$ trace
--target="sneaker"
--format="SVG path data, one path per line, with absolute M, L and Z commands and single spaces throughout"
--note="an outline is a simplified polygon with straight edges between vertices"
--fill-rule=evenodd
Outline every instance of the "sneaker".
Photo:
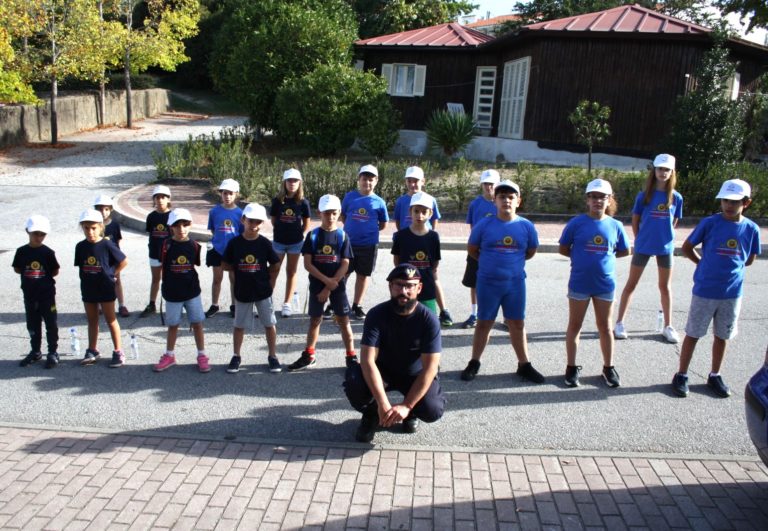
M 619 375 L 614 366 L 604 367 L 602 375 L 607 385 L 612 388 L 619 387 L 621 384 Z
M 205 318 L 209 318 L 215 315 L 219 310 L 219 306 L 215 305 L 211 305 L 207 311 L 205 313 Z
M 232 374 L 239 372 L 241 361 L 241 356 L 232 356 L 232 357 L 225 372 Z
M 623 322 L 617 321 L 613 333 L 615 339 L 627 339 L 628 335 L 625 329 Z
M 359 363 L 358 357 L 355 355 L 351 356 L 346 356 L 345 363 L 347 368 L 350 368 Z
M 100 354 L 97 350 L 86 349 L 84 357 L 80 363 L 85 366 L 95 364 L 100 358 Z
M 130 317 L 130 313 L 126 306 L 119 306 L 118 312 L 119 316 L 125 318 Z
M 23 360 L 21 360 L 20 365 L 21 367 L 25 367 L 37 362 L 42 359 L 42 352 L 31 352 L 27 354 Z
M 278 358 L 274 357 L 268 356 L 268 364 L 270 373 L 278 373 L 282 372 L 282 366 Z
M 403 432 L 411 434 L 416 432 L 418 430 L 419 420 L 415 417 L 409 416 L 403 421 L 402 426 Z
M 481 363 L 477 360 L 471 359 L 468 363 L 467 367 L 462 371 L 461 375 L 461 379 L 465 381 L 470 381 L 474 379 L 478 373 Z
M 668 326 L 663 329 L 662 335 L 668 343 L 675 344 L 679 343 L 679 336 L 676 330 L 672 326 Z
M 580 386 L 579 379 L 582 367 L 580 366 L 572 366 L 568 365 L 566 369 L 565 378 L 565 385 L 569 387 L 576 387 Z
M 351 313 L 353 318 L 357 320 L 364 320 L 366 316 L 366 312 L 363 310 L 362 306 L 355 304 L 352 305 Z
M 445 327 L 449 327 L 453 326 L 453 323 L 452 318 L 448 310 L 442 310 L 439 315 L 439 319 L 441 326 Z
M 306 351 L 302 351 L 301 357 L 287 367 L 286 369 L 288 372 L 292 372 L 299 371 L 311 366 L 315 365 L 316 361 L 314 356 L 309 355 Z
M 334 317 L 332 309 L 330 305 L 331 304 L 327 305 L 324 311 L 323 312 L 322 316 L 324 320 L 329 320 L 333 318 Z
M 672 385 L 675 394 L 681 397 L 687 397 L 689 393 L 688 376 L 680 373 L 676 373 L 673 378 Z
M 726 385 L 720 375 L 714 376 L 709 375 L 707 382 L 707 385 L 714 391 L 716 395 L 722 398 L 726 398 L 731 395 L 731 391 L 728 385 Z
M 204 373 L 208 373 L 211 369 L 209 363 L 209 358 L 203 354 L 199 354 L 197 357 L 197 363 L 199 372 Z
M 111 368 L 118 368 L 124 366 L 125 358 L 124 354 L 121 350 L 113 351 L 112 357 L 109 366 Z
M 378 424 L 378 414 L 375 407 L 369 407 L 369 410 L 372 410 L 372 413 L 364 412 L 361 420 L 355 434 L 356 441 L 363 443 L 369 443 L 373 440 Z
M 175 356 L 169 355 L 168 353 L 164 353 L 161 357 L 159 361 L 152 369 L 156 372 L 160 372 L 164 371 L 172 366 L 176 364 Z
M 233 318 L 235 317 L 235 306 L 233 305 L 231 305 L 229 309 L 230 317 Z
M 473 314 L 472 314 L 462 324 L 463 329 L 468 329 L 475 328 L 477 323 L 477 316 Z
M 156 313 L 156 306 L 154 302 L 150 302 L 140 314 L 139 317 L 141 318 L 145 318 L 152 314 Z
M 290 305 L 290 304 L 285 303 L 282 307 L 281 315 L 284 319 L 285 318 L 291 317 L 292 313 L 292 309 Z
M 55 352 L 53 353 L 49 353 L 46 358 L 46 362 L 44 367 L 47 369 L 51 369 L 56 367 L 58 365 L 59 361 L 59 354 Z
M 545 382 L 545 377 L 534 368 L 530 362 L 526 363 L 518 366 L 516 373 L 520 377 L 533 383 L 540 384 Z

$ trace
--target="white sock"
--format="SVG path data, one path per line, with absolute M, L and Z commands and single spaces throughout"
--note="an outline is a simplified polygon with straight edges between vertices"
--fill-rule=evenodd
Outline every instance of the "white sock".
M 198 350 L 197 353 L 198 356 L 203 356 L 205 355 L 205 351 L 203 350 Z
M 471 315 L 477 316 L 477 311 L 478 305 L 476 304 L 472 304 L 471 307 Z
M 171 350 L 167 350 L 166 353 L 168 355 L 172 357 L 175 357 L 175 351 Z

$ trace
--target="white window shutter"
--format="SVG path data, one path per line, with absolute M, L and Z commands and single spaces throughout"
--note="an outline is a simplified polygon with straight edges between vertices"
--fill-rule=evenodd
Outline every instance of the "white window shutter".
M 382 68 L 381 73 L 382 77 L 387 81 L 387 94 L 393 94 L 393 64 L 382 64 Z
M 507 138 L 523 139 L 523 130 L 530 64 L 530 56 L 521 59 L 505 63 L 501 103 L 501 110 L 499 128 L 499 136 Z
M 413 96 L 424 96 L 425 91 L 426 65 L 416 65 L 415 69 L 414 92 Z

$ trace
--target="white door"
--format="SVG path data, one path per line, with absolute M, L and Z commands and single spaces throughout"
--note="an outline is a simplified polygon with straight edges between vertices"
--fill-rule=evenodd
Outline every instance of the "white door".
M 500 107 L 499 136 L 506 138 L 523 139 L 523 129 L 530 65 L 530 57 L 519 59 L 505 63 L 504 67 L 503 82 Z

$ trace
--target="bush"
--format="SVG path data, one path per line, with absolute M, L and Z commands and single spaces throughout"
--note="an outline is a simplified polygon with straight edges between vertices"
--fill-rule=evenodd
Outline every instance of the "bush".
M 431 148 L 440 148 L 445 156 L 450 157 L 462 150 L 471 142 L 475 131 L 475 125 L 472 117 L 464 113 L 454 113 L 447 111 L 437 110 L 432 113 L 427 122 L 425 128 L 428 142 Z
M 678 188 L 684 199 L 684 210 L 686 215 L 707 216 L 720 210 L 720 206 L 716 196 L 723 182 L 729 179 L 738 178 L 747 181 L 752 189 L 752 203 L 745 213 L 748 217 L 762 218 L 768 216 L 768 170 L 765 166 L 746 162 L 741 163 L 712 165 L 706 172 L 691 172 L 687 178 L 678 180 Z

